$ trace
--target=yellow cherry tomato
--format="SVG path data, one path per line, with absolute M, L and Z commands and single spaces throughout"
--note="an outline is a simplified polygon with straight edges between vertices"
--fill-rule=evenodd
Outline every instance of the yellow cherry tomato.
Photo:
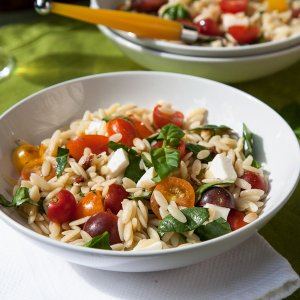
M 273 11 L 275 10 L 279 12 L 285 11 L 288 10 L 288 1 L 286 0 L 267 0 L 268 8 L 269 11 Z
M 31 161 L 39 158 L 40 156 L 40 149 L 36 146 L 29 144 L 23 144 L 15 149 L 13 152 L 12 157 L 13 162 L 18 171 L 21 172 L 25 165 Z

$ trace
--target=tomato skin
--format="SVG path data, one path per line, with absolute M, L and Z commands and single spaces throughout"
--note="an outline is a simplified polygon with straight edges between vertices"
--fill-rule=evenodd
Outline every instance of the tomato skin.
M 158 10 L 161 6 L 167 2 L 167 0 L 133 0 L 132 3 L 132 8 L 137 11 L 140 12 L 154 12 Z
M 127 192 L 126 191 L 122 185 L 117 184 L 113 184 L 109 186 L 108 192 L 104 200 L 105 210 L 110 210 L 113 214 L 117 214 L 122 208 L 122 201 L 129 196 L 129 193 Z
M 21 171 L 20 176 L 22 180 L 29 180 L 30 178 L 31 173 L 35 173 L 41 176 L 41 170 L 43 162 L 43 160 L 39 158 L 40 159 L 36 159 L 32 160 L 25 165 Z M 54 169 L 51 165 L 50 173 L 45 177 L 46 182 L 47 181 L 54 177 L 56 172 L 55 167 Z
M 268 185 L 264 178 L 258 174 L 255 173 L 250 171 L 245 171 L 243 175 L 240 177 L 249 183 L 251 184 L 251 188 L 254 189 L 260 189 L 264 191 L 265 192 L 267 192 L 268 188 Z
M 77 203 L 72 193 L 67 190 L 63 189 L 49 202 L 48 211 L 47 215 L 48 215 L 49 220 L 61 224 L 67 222 L 69 222 L 75 219 L 76 219 L 76 215 Z
M 82 218 L 87 216 L 91 216 L 99 212 L 100 212 L 104 211 L 104 207 L 102 198 L 101 191 L 97 190 L 95 195 L 95 193 L 94 192 L 90 192 L 84 196 L 78 204 L 77 206 L 76 217 L 77 219 Z
M 210 36 L 217 36 L 221 35 L 221 33 L 218 25 L 217 22 L 216 22 L 210 18 L 205 18 L 207 19 L 203 19 L 196 23 L 195 22 L 197 30 L 200 34 L 202 34 Z
M 100 235 L 106 231 L 110 232 L 109 233 L 109 237 L 110 245 L 111 245 L 122 242 L 121 241 L 119 236 L 117 223 L 118 219 L 117 216 L 110 212 L 100 212 L 89 218 L 89 219 L 85 224 L 83 228 L 83 230 L 90 234 L 93 237 Z
M 39 158 L 39 148 L 33 145 L 29 144 L 23 144 L 15 149 L 13 152 L 12 157 L 13 162 L 15 166 L 19 172 L 23 169 L 26 164 L 35 159 Z
M 107 123 L 107 131 L 109 136 L 111 136 L 117 133 L 123 134 L 122 135 L 122 139 L 118 142 L 130 147 L 134 146 L 133 145 L 133 140 L 137 135 L 134 125 L 131 122 L 121 118 L 115 118 Z
M 175 177 L 169 176 L 157 184 L 154 190 L 161 192 L 168 202 L 175 201 L 178 206 L 194 207 L 195 203 L 195 193 L 193 188 L 191 184 L 187 181 L 183 179 Z M 150 205 L 152 210 L 158 219 L 161 219 L 161 216 L 159 210 L 160 207 L 156 200 L 153 192 L 150 201 Z
M 108 152 L 108 147 L 107 145 L 108 141 L 108 137 L 100 135 L 82 135 L 75 139 L 67 142 L 66 148 L 69 149 L 69 153 L 74 159 L 78 161 L 82 156 L 85 148 L 87 148 L 87 147 L 91 149 L 92 153 L 97 154 L 99 154 L 103 152 Z
M 132 118 L 130 118 L 130 119 L 134 126 L 136 131 L 137 136 L 142 139 L 146 138 L 153 134 L 154 132 L 149 129 L 149 128 L 144 125 L 144 123 L 139 121 L 139 120 Z
M 160 109 L 161 105 L 156 105 L 153 111 L 153 121 L 154 125 L 158 128 L 161 128 L 166 125 L 170 123 L 172 123 L 177 126 L 181 128 L 182 128 L 183 124 L 184 115 L 181 112 L 177 111 L 172 114 L 168 114 L 161 111 Z
M 248 0 L 221 0 L 220 5 L 220 7 L 223 13 L 234 13 L 243 12 L 247 9 L 248 5 Z
M 243 220 L 245 216 L 245 213 L 234 209 L 231 209 L 228 215 L 227 220 L 227 221 L 230 225 L 232 231 L 236 230 L 248 224 L 249 223 L 244 222 Z
M 248 44 L 253 42 L 259 37 L 260 31 L 259 27 L 258 27 L 254 25 L 250 26 L 235 25 L 230 27 L 229 27 L 228 31 L 230 35 L 232 35 L 235 40 L 240 44 Z
M 180 160 L 182 160 L 185 154 L 185 148 L 186 150 L 185 143 L 182 141 L 180 141 L 180 143 L 176 148 L 180 153 Z M 156 148 L 161 148 L 163 144 L 163 142 L 162 141 L 158 141 L 151 147 Z

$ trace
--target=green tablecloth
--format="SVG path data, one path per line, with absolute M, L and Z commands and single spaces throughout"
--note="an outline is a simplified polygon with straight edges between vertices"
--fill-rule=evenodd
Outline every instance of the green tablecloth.
M 10 25 L 0 28 L 0 45 L 15 56 L 17 66 L 12 76 L 0 82 L 0 114 L 4 111 L 23 98 L 47 86 L 66 80 L 81 76 L 105 72 L 128 70 L 139 70 L 144 69 L 127 59 L 118 49 L 93 26 L 53 16 L 36 18 L 32 23 Z M 300 77 L 300 62 L 281 72 L 259 80 L 233 85 L 259 98 L 278 111 L 283 113 L 291 121 L 293 126 L 299 126 L 300 120 L 299 106 L 300 102 L 300 87 L 298 78 Z M 269 224 L 262 229 L 261 233 L 280 254 L 287 258 L 295 270 L 300 274 L 300 184 L 286 205 L 272 220 Z M 300 299 L 300 290 L 299 290 L 288 299 Z

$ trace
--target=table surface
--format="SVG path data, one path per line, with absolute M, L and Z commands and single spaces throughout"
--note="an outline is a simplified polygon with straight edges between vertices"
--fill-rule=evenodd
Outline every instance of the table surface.
M 16 67 L 12 75 L 7 79 L 0 81 L 0 114 L 20 100 L 32 93 L 59 82 L 82 76 L 106 72 L 137 70 L 145 69 L 132 62 L 122 54 L 114 44 L 101 34 L 95 26 L 85 24 L 60 17 L 52 16 L 39 17 L 28 11 L 11 15 L 0 13 L 0 25 L 5 25 L 0 28 L 0 46 L 13 55 L 16 62 Z M 280 72 L 258 80 L 232 85 L 262 100 L 284 116 L 293 127 L 300 126 L 300 87 L 299 83 L 300 71 L 300 62 Z M 277 251 L 287 259 L 298 274 L 300 274 L 300 236 L 299 232 L 300 226 L 300 183 L 286 205 L 260 232 Z M 300 290 L 299 290 L 287 299 L 300 299 Z

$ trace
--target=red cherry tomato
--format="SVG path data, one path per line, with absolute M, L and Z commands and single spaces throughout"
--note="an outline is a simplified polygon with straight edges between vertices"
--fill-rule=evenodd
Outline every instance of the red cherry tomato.
M 107 131 L 109 136 L 111 136 L 117 133 L 121 133 L 122 134 L 122 138 L 119 142 L 126 145 L 126 146 L 131 147 L 133 144 L 133 140 L 137 135 L 134 125 L 131 122 L 121 118 L 115 118 L 107 123 Z
M 69 150 L 69 154 L 78 161 L 82 156 L 85 148 L 87 147 L 91 149 L 92 153 L 97 154 L 99 154 L 103 152 L 108 152 L 108 146 L 107 148 L 108 139 L 106 136 L 98 135 L 83 135 L 73 140 L 68 141 L 66 146 Z
M 134 126 L 138 137 L 142 139 L 146 138 L 153 134 L 154 132 L 149 129 L 144 123 L 139 121 L 139 120 L 132 118 L 130 118 L 130 119 Z
M 227 221 L 230 225 L 232 231 L 236 230 L 248 224 L 249 223 L 244 222 L 243 220 L 245 216 L 245 213 L 240 211 L 234 210 L 236 209 L 231 209 L 228 215 L 227 220 Z
M 222 12 L 227 13 L 234 13 L 243 12 L 247 9 L 248 5 L 248 0 L 221 0 L 220 5 Z
M 140 12 L 154 12 L 158 10 L 161 6 L 167 2 L 167 0 L 133 0 L 132 3 L 132 8 L 137 11 Z
M 117 214 L 122 208 L 122 204 L 121 204 L 124 199 L 128 197 L 129 193 L 127 192 L 126 191 L 122 185 L 114 184 L 113 184 L 109 186 L 108 192 L 105 198 L 104 202 L 105 208 L 106 210 L 110 210 L 112 213 Z
M 116 244 L 121 242 L 118 231 L 117 220 L 118 220 L 117 216 L 110 212 L 100 212 L 89 218 L 89 219 L 85 224 L 83 228 L 83 230 L 90 234 L 93 237 L 100 235 L 106 231 L 110 232 L 109 233 L 109 237 L 110 245 Z
M 184 157 L 185 153 L 185 143 L 182 141 L 180 141 L 180 143 L 176 148 L 180 153 L 180 159 L 182 159 Z M 162 140 L 157 142 L 151 147 L 156 148 L 161 148 L 163 144 Z
M 197 30 L 200 34 L 202 34 L 210 36 L 216 36 L 221 35 L 221 33 L 218 24 L 213 20 L 209 18 L 205 18 L 207 19 L 203 19 L 196 23 L 195 22 Z
M 76 212 L 77 204 L 75 199 L 72 193 L 67 190 L 63 189 L 50 201 L 48 208 L 48 218 L 52 221 L 61 224 L 67 222 L 69 222 L 75 219 L 76 219 Z
M 177 111 L 171 114 L 168 114 L 160 110 L 161 105 L 157 105 L 154 109 L 153 114 L 153 121 L 155 126 L 159 128 L 161 128 L 166 125 L 170 123 L 172 123 L 181 128 L 182 128 L 183 124 L 184 115 L 181 112 Z
M 241 175 L 241 178 L 251 184 L 252 189 L 260 189 L 264 191 L 265 192 L 267 191 L 268 187 L 267 183 L 263 177 L 256 173 L 249 171 L 245 171 L 242 177 Z
M 87 193 L 81 200 L 77 205 L 77 209 L 76 218 L 82 218 L 87 216 L 91 216 L 99 212 L 104 211 L 104 207 L 102 197 L 101 191 L 97 190 L 96 193 L 92 192 Z
M 230 35 L 232 35 L 236 41 L 240 44 L 248 44 L 253 42 L 259 37 L 260 31 L 259 27 L 258 27 L 254 25 L 250 26 L 235 25 L 230 27 L 229 27 L 228 31 Z

